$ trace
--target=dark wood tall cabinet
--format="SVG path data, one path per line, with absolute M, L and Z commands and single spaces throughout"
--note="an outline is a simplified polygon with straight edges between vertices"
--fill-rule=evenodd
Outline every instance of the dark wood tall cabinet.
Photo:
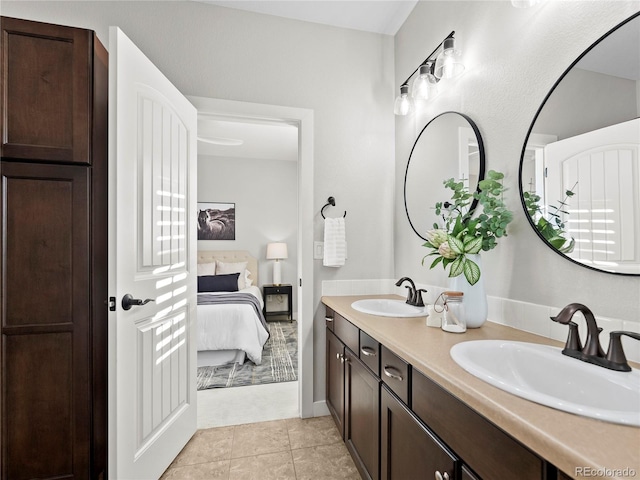
M 0 283 L 0 442 L 0 471 L 3 479 L 52 478 L 61 479 L 106 478 L 107 442 L 107 219 L 108 54 L 93 31 L 4 17 L 0 17 L 0 126 L 1 226 Z

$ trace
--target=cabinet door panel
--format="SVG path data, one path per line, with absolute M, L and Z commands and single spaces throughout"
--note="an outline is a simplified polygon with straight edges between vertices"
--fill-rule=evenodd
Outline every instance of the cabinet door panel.
M 444 476 L 446 472 L 451 479 L 455 478 L 456 462 L 456 457 L 427 430 L 408 409 L 395 398 L 384 386 L 381 392 L 381 479 L 388 480 L 430 479 L 435 478 L 437 470 Z
M 335 421 L 342 438 L 344 439 L 344 356 L 345 349 L 344 345 L 329 329 L 326 329 L 327 340 L 326 345 L 326 368 L 327 372 L 326 379 L 326 400 L 328 408 Z
M 88 168 L 78 166 L 44 165 L 1 162 L 0 169 L 2 181 L 1 208 L 3 212 L 0 289 L 3 293 L 0 308 L 2 342 L 0 346 L 3 385 L 2 478 L 71 478 L 89 471 L 91 439 L 91 399 L 90 292 L 89 201 Z
M 363 478 L 375 480 L 379 479 L 379 414 L 380 382 L 365 366 L 356 356 L 347 350 L 345 368 L 345 442 L 347 447 L 352 455 Z
M 2 17 L 2 43 L 0 67 L 0 99 L 2 110 L 0 117 L 0 129 L 2 136 L 1 157 L 29 160 L 83 163 L 90 163 L 90 95 L 92 35 L 90 31 L 73 28 Z

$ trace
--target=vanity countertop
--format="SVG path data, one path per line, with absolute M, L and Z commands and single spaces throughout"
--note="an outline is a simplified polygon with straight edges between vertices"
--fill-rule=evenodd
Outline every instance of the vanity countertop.
M 402 299 L 394 295 L 372 296 L 323 296 L 322 302 L 397 354 L 419 371 L 437 383 L 520 442 L 570 476 L 580 478 L 577 468 L 590 469 L 583 477 L 612 478 L 640 478 L 640 428 L 609 423 L 564 412 L 525 400 L 494 387 L 466 372 L 451 359 L 449 352 L 452 346 L 459 342 L 472 340 L 498 339 L 563 346 L 558 342 L 526 332 L 490 322 L 477 329 L 470 329 L 463 335 L 447 333 L 437 328 L 427 327 L 424 318 L 391 318 L 365 314 L 350 308 L 353 301 L 368 298 L 383 298 Z

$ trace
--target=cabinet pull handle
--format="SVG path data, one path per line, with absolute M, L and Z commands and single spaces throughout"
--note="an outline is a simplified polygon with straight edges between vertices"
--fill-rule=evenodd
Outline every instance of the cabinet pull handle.
M 385 375 L 391 378 L 401 381 L 403 381 L 403 378 L 398 370 L 393 367 L 386 365 L 383 369 Z M 393 373 L 388 370 L 393 370 L 398 373 Z
M 341 358 L 342 354 L 338 353 L 336 353 L 336 357 L 339 361 Z
M 377 353 L 374 349 L 370 347 L 364 346 L 365 347 L 361 347 L 361 353 L 365 355 L 366 356 L 376 356 L 377 354 Z
M 450 480 L 449 474 L 446 471 L 443 476 L 439 471 L 436 471 L 435 474 L 435 480 Z
M 335 320 L 331 317 L 326 316 L 325 319 L 326 322 L 332 322 Z

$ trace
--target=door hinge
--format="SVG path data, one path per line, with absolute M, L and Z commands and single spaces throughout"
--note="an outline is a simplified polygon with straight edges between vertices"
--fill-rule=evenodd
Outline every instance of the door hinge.
M 108 303 L 109 311 L 116 311 L 116 298 L 114 297 L 109 297 Z

